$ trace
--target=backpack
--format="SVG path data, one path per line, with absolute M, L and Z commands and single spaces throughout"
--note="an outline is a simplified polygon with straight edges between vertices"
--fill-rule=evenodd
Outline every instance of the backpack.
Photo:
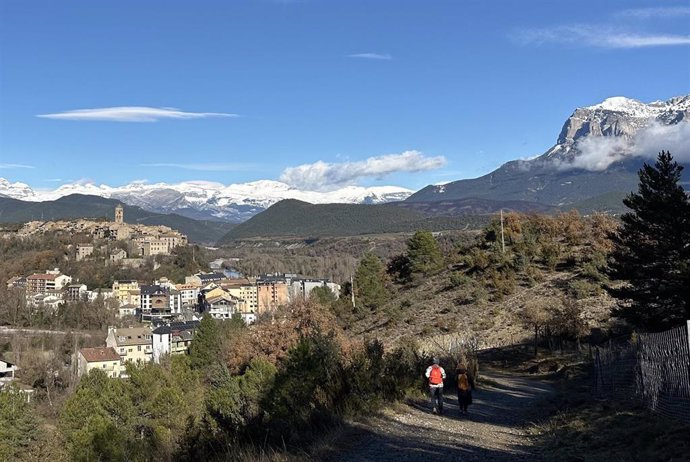
M 461 391 L 467 391 L 470 389 L 470 385 L 468 377 L 466 373 L 462 373 L 464 374 L 459 374 L 457 378 L 458 385 L 458 389 Z
M 441 384 L 443 383 L 443 379 L 441 370 L 440 366 L 436 365 L 433 365 L 431 370 L 430 373 L 429 380 L 430 384 L 435 385 Z

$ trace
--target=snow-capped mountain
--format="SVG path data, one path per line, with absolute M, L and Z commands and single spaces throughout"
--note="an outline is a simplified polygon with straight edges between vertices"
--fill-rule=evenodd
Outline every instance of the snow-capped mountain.
M 218 219 L 235 222 L 243 221 L 283 199 L 295 199 L 316 204 L 329 203 L 365 203 L 372 204 L 403 200 L 414 192 L 410 190 L 394 186 L 368 187 L 350 186 L 329 192 L 303 191 L 278 181 L 264 180 L 247 183 L 226 185 L 219 183 L 203 181 L 191 181 L 173 184 L 164 183 L 150 184 L 138 182 L 119 187 L 80 182 L 62 185 L 54 190 L 35 190 L 23 183 L 12 183 L 0 177 L 0 196 L 4 196 L 27 201 L 47 201 L 73 194 L 82 194 L 117 199 L 129 205 L 135 205 L 154 212 L 165 213 L 173 212 L 196 219 Z
M 430 185 L 412 195 L 407 201 L 431 201 L 473 198 L 500 200 L 524 200 L 559 206 L 567 206 L 598 197 L 621 197 L 610 193 L 625 193 L 636 189 L 638 181 L 637 172 L 643 161 L 652 162 L 660 150 L 669 150 L 680 163 L 690 164 L 690 94 L 647 104 L 626 97 L 613 97 L 591 106 L 577 108 L 565 122 L 554 146 L 542 154 L 527 160 L 517 160 L 508 162 L 492 172 L 479 178 L 456 181 L 442 185 Z
M 655 125 L 672 125 L 690 121 L 690 95 L 671 98 L 666 101 L 656 101 L 646 104 L 634 99 L 623 97 L 611 97 L 598 104 L 581 108 L 577 108 L 564 124 L 555 146 L 548 151 L 542 156 L 541 160 L 548 158 L 560 158 L 560 160 L 571 160 L 581 153 L 578 143 L 590 137 L 617 137 L 629 141 L 646 128 Z

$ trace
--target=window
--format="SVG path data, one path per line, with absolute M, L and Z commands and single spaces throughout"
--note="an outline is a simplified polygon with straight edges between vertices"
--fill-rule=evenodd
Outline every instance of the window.
M 105 369 L 106 368 L 106 364 L 103 364 L 102 367 L 103 368 Z
M 141 351 L 141 346 L 140 344 L 137 348 L 138 351 Z

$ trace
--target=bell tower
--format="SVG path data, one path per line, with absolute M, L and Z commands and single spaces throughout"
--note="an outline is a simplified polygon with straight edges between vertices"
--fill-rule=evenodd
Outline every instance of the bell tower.
M 115 209 L 115 223 L 120 224 L 124 223 L 124 212 L 122 204 L 118 204 Z

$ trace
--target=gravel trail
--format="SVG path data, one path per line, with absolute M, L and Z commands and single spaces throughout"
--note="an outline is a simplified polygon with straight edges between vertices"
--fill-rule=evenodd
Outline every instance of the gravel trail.
M 427 461 L 537 461 L 541 460 L 526 431 L 526 427 L 545 412 L 542 403 L 553 395 L 554 390 L 550 384 L 533 378 L 494 371 L 481 373 L 493 385 L 481 384 L 473 394 L 473 403 L 470 407 L 468 416 L 460 415 L 456 398 L 450 391 L 445 394 L 444 416 L 432 415 L 428 403 L 400 405 L 386 410 L 360 422 L 352 423 L 343 440 L 345 448 L 329 456 L 324 460 L 353 461 L 394 461 L 398 462 Z

